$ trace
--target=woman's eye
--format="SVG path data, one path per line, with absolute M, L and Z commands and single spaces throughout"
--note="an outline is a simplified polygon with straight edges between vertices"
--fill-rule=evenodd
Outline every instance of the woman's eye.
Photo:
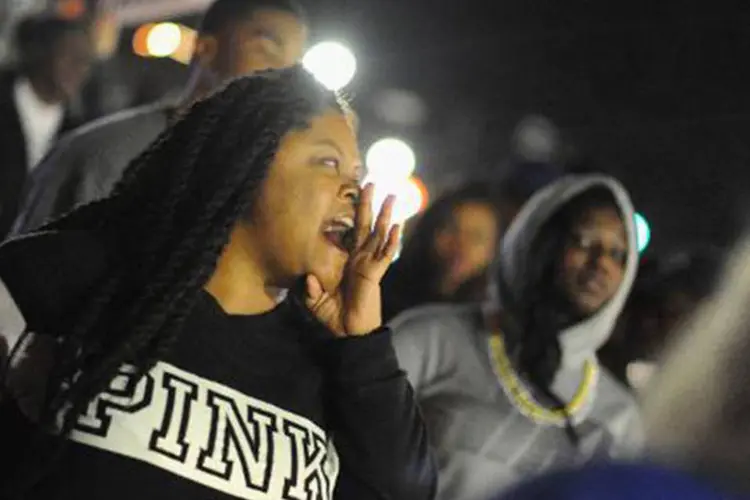
M 265 30 L 259 30 L 256 35 L 261 38 L 268 44 L 273 46 L 274 50 L 278 50 L 281 46 L 281 42 L 279 36 L 275 33 L 271 31 Z
M 321 158 L 320 163 L 328 167 L 335 168 L 333 169 L 338 169 L 340 164 L 339 160 L 335 158 Z
M 575 244 L 578 248 L 585 249 L 591 247 L 593 242 L 592 239 L 584 235 L 575 235 L 573 240 Z
M 620 263 L 624 264 L 627 260 L 627 251 L 620 249 L 614 249 L 610 251 L 610 255 L 612 259 Z

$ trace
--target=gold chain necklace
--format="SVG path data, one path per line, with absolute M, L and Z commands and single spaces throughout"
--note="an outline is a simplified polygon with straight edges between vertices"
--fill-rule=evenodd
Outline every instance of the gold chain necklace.
M 506 395 L 518 410 L 527 417 L 540 424 L 555 425 L 561 427 L 565 426 L 567 421 L 566 416 L 573 416 L 584 408 L 590 401 L 592 392 L 597 384 L 599 372 L 598 364 L 591 359 L 584 361 L 583 374 L 583 379 L 572 400 L 562 409 L 549 409 L 538 403 L 516 374 L 508 356 L 502 336 L 499 332 L 494 332 L 490 337 L 489 341 L 494 368 Z

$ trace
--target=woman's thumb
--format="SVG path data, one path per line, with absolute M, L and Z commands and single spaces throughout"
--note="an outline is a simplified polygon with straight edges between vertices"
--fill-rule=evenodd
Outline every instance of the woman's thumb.
M 331 300 L 331 296 L 327 294 L 317 277 L 311 275 L 306 277 L 305 305 L 314 316 L 321 322 L 326 323 L 334 317 L 336 313 L 336 306 L 335 301 Z
M 321 284 L 319 280 L 313 275 L 307 275 L 305 282 L 305 299 L 308 305 L 315 305 L 322 297 L 324 292 Z

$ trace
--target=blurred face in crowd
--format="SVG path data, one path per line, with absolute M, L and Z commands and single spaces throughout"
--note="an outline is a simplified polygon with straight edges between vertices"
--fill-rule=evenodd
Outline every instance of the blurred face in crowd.
M 93 58 L 93 49 L 89 35 L 82 31 L 70 31 L 61 37 L 57 43 L 51 48 L 50 58 L 39 69 L 43 76 L 47 86 L 50 99 L 57 101 L 67 101 L 75 97 L 89 76 Z
M 298 62 L 303 55 L 308 33 L 305 23 L 292 13 L 270 9 L 260 9 L 254 13 L 250 19 L 237 21 L 229 25 L 215 36 L 205 36 L 198 40 L 196 53 L 199 63 L 210 68 L 212 73 L 221 80 L 237 77 L 268 69 L 277 69 L 292 66 Z
M 628 253 L 626 230 L 619 214 L 615 208 L 604 207 L 587 210 L 579 217 L 574 222 L 565 247 L 558 276 L 560 286 L 567 299 L 580 315 L 587 316 L 597 311 L 616 293 L 623 279 Z
M 498 237 L 498 224 L 497 217 L 492 207 L 484 203 L 476 202 L 467 202 L 459 205 L 454 209 L 446 225 L 437 231 L 434 243 L 435 252 L 443 273 L 440 292 L 444 295 L 449 295 L 455 292 L 465 281 L 478 275 L 486 269 L 493 258 Z

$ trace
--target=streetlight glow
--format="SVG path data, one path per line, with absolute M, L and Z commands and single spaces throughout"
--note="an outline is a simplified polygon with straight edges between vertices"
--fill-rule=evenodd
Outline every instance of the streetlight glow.
M 413 173 L 416 166 L 416 160 L 415 153 L 409 145 L 400 139 L 394 138 L 384 138 L 374 143 L 369 149 L 366 155 L 366 163 L 368 170 L 371 174 L 379 177 L 383 177 L 387 176 L 399 179 L 408 179 Z
M 411 218 L 420 213 L 424 205 L 424 197 L 421 187 L 414 178 L 410 178 L 400 186 L 396 194 L 396 203 L 394 207 L 393 216 L 394 223 L 402 224 Z
M 327 88 L 334 91 L 340 90 L 351 82 L 356 72 L 357 66 L 356 58 L 350 49 L 338 42 L 329 41 L 319 43 L 308 50 L 302 61 L 303 66 L 317 78 Z
M 160 58 L 169 56 L 176 52 L 182 43 L 182 32 L 179 26 L 173 23 L 159 23 L 150 28 L 147 35 L 146 42 L 147 51 L 150 56 Z
M 410 219 L 421 212 L 427 204 L 427 191 L 423 184 L 418 178 L 414 177 L 403 179 L 395 178 L 388 176 L 369 176 L 364 183 L 372 183 L 375 187 L 372 208 L 374 216 L 379 212 L 386 198 L 390 195 L 395 196 L 395 204 L 393 208 L 392 218 L 391 223 L 404 225 L 403 224 Z

